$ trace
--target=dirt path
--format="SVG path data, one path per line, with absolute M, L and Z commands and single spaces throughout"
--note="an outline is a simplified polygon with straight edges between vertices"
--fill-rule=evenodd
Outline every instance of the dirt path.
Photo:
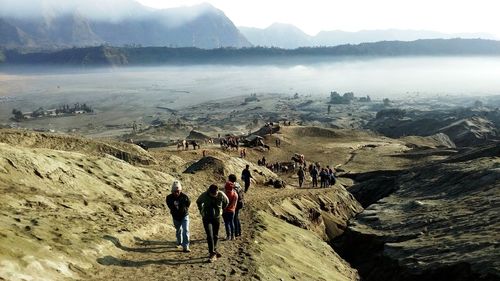
M 135 237 L 134 242 L 126 244 L 113 237 L 105 236 L 104 239 L 115 245 L 119 249 L 121 254 L 114 256 L 104 256 L 98 259 L 99 264 L 90 275 L 92 280 L 253 280 L 257 280 L 255 263 L 250 250 L 256 234 L 253 230 L 253 226 L 258 223 L 254 217 L 255 211 L 264 209 L 273 202 L 282 200 L 287 197 L 299 196 L 305 193 L 322 193 L 326 189 L 311 189 L 307 188 L 299 189 L 292 188 L 280 189 L 275 189 L 268 187 L 252 186 L 247 195 L 247 204 L 241 215 L 243 235 L 235 241 L 227 241 L 223 238 L 219 242 L 219 252 L 223 255 L 214 263 L 208 263 L 208 253 L 205 233 L 199 215 L 193 205 L 191 209 L 191 253 L 184 253 L 176 247 L 174 230 L 170 221 L 164 222 L 171 227 L 164 228 L 159 232 L 147 237 Z M 219 237 L 225 237 L 225 231 L 221 220 L 221 228 L 219 232 Z
M 175 236 L 173 227 L 162 228 L 167 230 L 155 234 L 150 237 L 136 237 L 134 242 L 126 245 L 113 237 L 103 237 L 122 251 L 119 256 L 105 256 L 98 259 L 99 266 L 95 270 L 90 279 L 95 280 L 249 280 L 254 273 L 252 262 L 253 258 L 249 254 L 248 248 L 254 234 L 250 232 L 251 219 L 250 210 L 242 211 L 242 236 L 236 240 L 232 241 L 225 240 L 225 232 L 222 220 L 219 235 L 220 239 L 218 249 L 222 256 L 214 263 L 208 263 L 208 250 L 205 233 L 198 214 L 192 214 L 197 210 L 191 209 L 191 253 L 184 253 L 175 246 Z M 165 223 L 171 225 L 170 221 Z

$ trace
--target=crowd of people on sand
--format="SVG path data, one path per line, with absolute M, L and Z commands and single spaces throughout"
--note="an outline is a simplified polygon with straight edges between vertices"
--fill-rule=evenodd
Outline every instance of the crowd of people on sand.
M 303 154 L 296 154 L 291 158 L 295 161 L 291 162 L 283 162 L 267 163 L 265 157 L 256 161 L 259 166 L 265 166 L 270 170 L 276 173 L 286 173 L 292 171 L 297 171 L 298 182 L 300 188 L 303 187 L 306 177 L 306 170 L 309 175 L 312 183 L 312 187 L 318 187 L 318 179 L 320 184 L 320 188 L 326 188 L 334 185 L 336 182 L 335 170 L 329 166 L 324 167 L 323 168 L 319 162 L 312 164 L 307 165 Z
M 312 187 L 318 187 L 318 177 L 320 181 L 320 188 L 326 188 L 331 186 L 336 183 L 335 171 L 330 166 L 322 167 L 319 162 L 314 164 L 310 164 L 307 168 L 312 181 Z M 299 170 L 297 174 L 299 178 L 299 187 L 302 187 L 302 183 L 304 182 L 305 166 Z M 302 176 L 302 181 L 301 179 Z
M 211 184 L 206 191 L 201 194 L 196 200 L 196 204 L 201 215 L 207 241 L 209 255 L 208 262 L 214 262 L 222 256 L 217 249 L 219 237 L 220 222 L 222 217 L 226 233 L 226 240 L 231 241 L 236 239 L 242 235 L 242 231 L 240 219 L 240 212 L 244 206 L 244 196 L 250 186 L 252 177 L 248 164 L 242 172 L 241 177 L 245 187 L 241 187 L 237 180 L 236 175 L 230 174 L 227 181 L 224 186 L 224 191 L 219 190 L 219 187 L 215 184 Z M 176 232 L 176 239 L 177 247 L 182 247 L 183 252 L 191 252 L 190 246 L 189 217 L 189 209 L 191 202 L 189 197 L 183 190 L 180 181 L 176 180 L 171 187 L 171 193 L 166 198 L 166 202 L 171 214 Z

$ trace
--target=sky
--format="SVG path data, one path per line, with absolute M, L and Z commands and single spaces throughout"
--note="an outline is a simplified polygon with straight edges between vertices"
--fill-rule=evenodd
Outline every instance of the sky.
M 207 2 L 220 9 L 238 26 L 243 26 L 264 28 L 276 22 L 293 24 L 313 36 L 322 30 L 337 30 L 352 31 L 380 29 L 402 29 L 429 30 L 447 33 L 480 32 L 489 33 L 500 38 L 500 0 L 306 0 L 210 0 L 206 1 L 190 0 L 138 0 L 141 4 L 155 8 L 166 8 L 192 5 Z

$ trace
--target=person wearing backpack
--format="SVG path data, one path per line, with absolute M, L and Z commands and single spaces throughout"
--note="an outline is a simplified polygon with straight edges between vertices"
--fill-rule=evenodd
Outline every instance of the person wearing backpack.
M 243 208 L 244 204 L 244 191 L 240 184 L 236 181 L 237 177 L 233 174 L 231 174 L 228 178 L 230 182 L 234 183 L 234 189 L 238 195 L 238 197 L 234 218 L 234 223 L 235 229 L 234 227 L 235 233 L 235 237 L 237 237 L 241 236 L 241 224 L 239 216 L 240 210 Z
M 213 184 L 209 186 L 208 190 L 199 196 L 196 202 L 202 218 L 203 224 L 207 237 L 207 241 L 209 252 L 209 262 L 214 262 L 222 255 L 217 250 L 218 235 L 220 224 L 220 219 L 222 211 L 229 203 L 227 196 L 223 192 L 219 191 L 217 185 Z
M 182 192 L 182 186 L 180 182 L 176 180 L 172 183 L 171 192 L 173 192 L 166 197 L 166 203 L 169 209 L 173 219 L 173 223 L 176 230 L 176 236 L 177 246 L 182 246 L 184 252 L 190 252 L 189 243 L 190 236 L 189 227 L 189 216 L 188 211 L 191 203 L 189 198 L 186 194 Z
M 237 203 L 238 199 L 238 195 L 234 188 L 234 181 L 228 180 L 225 185 L 225 195 L 229 198 L 229 203 L 225 209 L 224 207 L 223 213 L 223 217 L 225 226 L 226 234 L 226 240 L 234 240 L 235 236 L 235 227 L 234 220 Z M 232 174 L 228 177 L 232 178 L 232 176 L 236 177 Z

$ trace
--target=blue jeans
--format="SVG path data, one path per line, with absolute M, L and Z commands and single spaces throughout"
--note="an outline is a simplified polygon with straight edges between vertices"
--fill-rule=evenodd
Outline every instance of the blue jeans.
M 235 234 L 235 232 L 234 217 L 235 213 L 231 212 L 225 212 L 224 211 L 223 216 L 225 227 L 227 238 L 234 238 Z
M 237 208 L 234 215 L 234 235 L 237 236 L 241 236 L 241 223 L 239 217 L 239 213 L 241 209 L 239 209 Z
M 178 245 L 182 245 L 183 249 L 189 247 L 189 234 L 190 236 L 189 227 L 189 215 L 187 215 L 180 221 L 173 219 L 173 223 L 175 227 L 176 231 L 177 246 Z

